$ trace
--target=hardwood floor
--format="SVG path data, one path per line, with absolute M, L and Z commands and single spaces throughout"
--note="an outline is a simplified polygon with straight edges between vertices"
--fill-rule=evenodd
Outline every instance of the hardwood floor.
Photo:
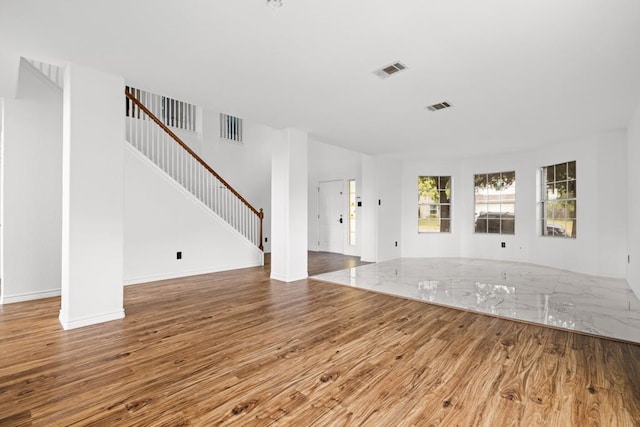
M 125 288 L 126 319 L 64 332 L 58 322 L 59 298 L 0 306 L 0 426 L 114 425 L 159 426 L 263 425 L 470 426 L 639 426 L 640 418 L 640 346 L 601 339 L 412 301 L 312 280 L 286 283 L 268 280 L 268 266 L 132 286 Z M 309 270 L 314 275 L 358 260 L 326 254 L 310 254 Z

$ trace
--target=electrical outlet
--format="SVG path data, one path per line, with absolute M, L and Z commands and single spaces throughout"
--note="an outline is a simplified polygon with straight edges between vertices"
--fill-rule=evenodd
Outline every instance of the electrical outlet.
M 176 254 L 176 259 L 180 260 L 181 258 L 182 260 L 182 252 L 180 251 L 179 250 Z
M 501 246 L 502 248 L 506 248 L 506 242 L 501 242 Z
M 395 242 L 395 247 L 399 246 L 398 245 L 398 243 L 396 240 Z
M 265 242 L 268 242 L 268 237 L 266 237 L 264 238 Z

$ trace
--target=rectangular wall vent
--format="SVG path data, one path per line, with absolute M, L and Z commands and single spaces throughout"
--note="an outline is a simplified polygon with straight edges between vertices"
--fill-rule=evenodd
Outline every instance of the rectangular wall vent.
M 400 62 L 396 62 L 391 64 L 390 64 L 379 69 L 374 71 L 374 74 L 381 78 L 385 79 L 386 78 L 401 71 L 408 69 L 406 65 Z
M 242 142 L 242 136 L 243 132 L 242 125 L 242 119 L 229 115 L 220 112 L 220 137 L 228 140 L 238 142 Z
M 426 108 L 430 111 L 437 111 L 451 107 L 451 104 L 445 101 L 446 102 L 443 102 L 431 105 L 427 107 Z

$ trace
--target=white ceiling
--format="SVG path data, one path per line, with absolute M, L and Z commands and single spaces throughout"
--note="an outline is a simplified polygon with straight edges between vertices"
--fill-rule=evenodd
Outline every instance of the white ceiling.
M 366 153 L 391 153 L 404 158 L 474 156 L 525 150 L 603 130 L 625 127 L 640 98 L 640 0 L 285 0 L 282 9 L 272 10 L 259 0 L 0 0 L 0 73 L 18 55 L 53 62 L 77 62 L 123 76 L 128 83 L 278 128 L 293 127 L 308 131 L 313 138 Z M 400 60 L 410 69 L 384 80 L 372 74 L 375 69 Z M 454 108 L 430 113 L 425 106 L 447 100 Z

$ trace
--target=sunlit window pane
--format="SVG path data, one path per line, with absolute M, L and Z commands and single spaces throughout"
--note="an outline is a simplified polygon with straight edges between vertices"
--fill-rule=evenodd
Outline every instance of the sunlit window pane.
M 451 204 L 451 176 L 418 176 L 418 233 L 450 232 L 450 222 L 452 205 Z
M 474 175 L 475 213 L 475 221 L 474 228 L 476 233 L 511 234 L 515 234 L 515 211 L 516 189 L 516 178 L 515 171 L 509 171 L 507 172 L 502 172 Z
M 349 245 L 353 246 L 356 245 L 356 208 L 357 204 L 356 199 L 356 180 L 350 180 L 349 183 Z
M 542 182 L 540 183 L 543 190 L 541 193 L 542 199 L 540 202 L 542 221 L 542 236 L 571 237 L 576 238 L 577 199 L 576 168 L 576 161 L 569 162 L 543 167 L 541 172 Z

